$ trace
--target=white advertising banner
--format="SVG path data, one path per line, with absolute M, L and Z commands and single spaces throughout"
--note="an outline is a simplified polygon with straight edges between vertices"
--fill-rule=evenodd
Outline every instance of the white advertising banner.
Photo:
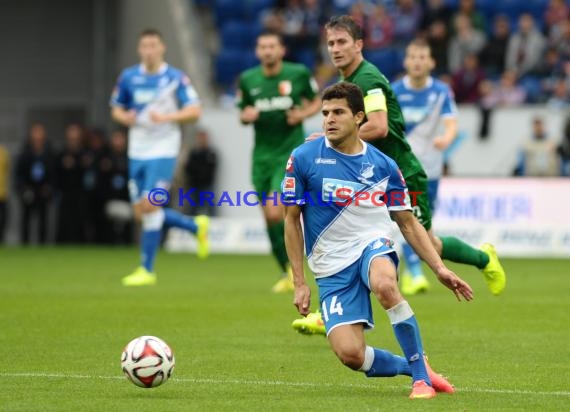
M 451 235 L 456 236 L 473 245 L 479 245 L 484 242 L 492 242 L 501 256 L 508 257 L 570 257 L 570 179 L 538 179 L 522 178 L 518 179 L 448 178 L 440 181 L 439 198 L 433 222 L 434 231 L 439 235 Z M 262 219 L 253 217 L 237 218 L 212 218 L 210 236 L 212 253 L 228 253 L 261 254 L 270 253 L 270 246 Z M 195 242 L 192 236 L 186 232 L 172 229 L 169 234 L 166 244 L 167 250 L 179 252 L 190 252 L 195 250 Z
M 534 178 L 494 179 L 458 179 L 443 179 L 440 184 L 439 200 L 434 217 L 434 230 L 439 235 L 453 235 L 475 245 L 487 242 L 493 243 L 501 256 L 526 257 L 570 257 L 570 179 L 542 179 Z

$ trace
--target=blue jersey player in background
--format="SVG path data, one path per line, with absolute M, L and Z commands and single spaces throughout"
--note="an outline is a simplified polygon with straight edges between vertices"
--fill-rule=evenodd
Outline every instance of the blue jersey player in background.
M 435 66 L 429 44 L 423 40 L 414 40 L 407 46 L 404 64 L 406 71 L 406 76 L 393 84 L 393 89 L 401 107 L 405 123 L 407 139 L 414 153 L 423 166 L 428 178 L 428 199 L 430 208 L 433 213 L 436 202 L 439 182 L 443 169 L 443 152 L 455 140 L 457 133 L 457 110 L 453 95 L 449 86 L 429 75 Z M 401 291 L 406 295 L 412 295 L 429 289 L 429 283 L 423 273 L 420 259 L 408 243 L 403 243 L 403 253 L 407 271 L 401 278 Z
M 455 390 L 444 378 L 433 372 L 425 360 L 418 324 L 410 305 L 400 295 L 397 280 L 398 258 L 389 235 L 392 231 L 391 217 L 395 220 L 406 239 L 427 263 L 443 284 L 454 292 L 458 299 L 471 300 L 473 296 L 471 287 L 445 266 L 432 244 L 424 228 L 413 215 L 405 181 L 395 162 L 372 146 L 358 138 L 358 127 L 365 122 L 363 95 L 358 86 L 343 81 L 325 89 L 322 100 L 323 128 L 326 137 L 311 141 L 293 150 L 282 186 L 282 193 L 286 201 L 285 234 L 286 246 L 293 272 L 295 291 L 294 303 L 300 314 L 305 316 L 310 313 L 310 289 L 305 282 L 303 260 L 304 246 L 310 268 L 316 277 L 322 315 L 330 345 L 340 361 L 351 369 L 364 372 L 368 377 L 383 377 L 401 375 L 411 376 L 413 383 L 410 399 L 433 398 L 438 391 L 451 393 Z M 364 329 L 374 327 L 370 297 L 371 291 L 386 311 L 405 358 L 365 344 Z
M 158 206 L 166 197 L 173 177 L 176 161 L 181 145 L 181 134 L 180 123 L 197 121 L 201 113 L 199 98 L 188 77 L 181 71 L 168 65 L 164 60 L 165 46 L 160 32 L 153 29 L 147 29 L 140 34 L 138 49 L 141 63 L 123 70 L 111 97 L 112 116 L 115 121 L 129 128 L 128 156 L 129 160 L 129 189 L 137 220 L 142 221 L 141 248 L 141 265 L 131 274 L 122 279 L 124 286 L 139 286 L 155 284 L 154 261 L 160 242 L 163 226 L 173 226 L 188 230 L 198 237 L 198 257 L 206 257 L 208 253 L 208 242 L 207 235 L 209 222 L 207 216 L 188 217 L 175 210 Z

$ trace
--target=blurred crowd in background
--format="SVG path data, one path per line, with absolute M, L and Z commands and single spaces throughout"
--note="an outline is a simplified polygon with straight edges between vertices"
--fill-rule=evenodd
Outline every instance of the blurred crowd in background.
M 377 66 L 391 81 L 401 75 L 405 46 L 415 37 L 423 37 L 428 41 L 437 64 L 434 75 L 452 85 L 458 103 L 477 103 L 487 110 L 497 106 L 511 106 L 526 103 L 545 103 L 556 109 L 570 108 L 570 2 L 563 0 L 272 0 L 248 0 L 240 2 L 229 0 L 211 2 L 196 0 L 203 7 L 211 9 L 220 35 L 220 49 L 217 54 L 216 81 L 231 90 L 234 86 L 235 77 L 243 67 L 256 65 L 253 49 L 256 34 L 265 28 L 280 32 L 284 37 L 288 52 L 286 59 L 303 63 L 313 70 L 321 87 L 335 81 L 337 74 L 328 59 L 322 28 L 331 15 L 350 14 L 364 29 L 364 53 L 366 58 Z
M 45 125 L 35 122 L 30 128 L 19 153 L 11 160 L 8 152 L 0 143 L 0 245 L 3 241 L 9 216 L 8 209 L 8 193 L 15 197 L 19 206 L 19 242 L 25 245 L 32 243 L 83 244 L 130 244 L 134 241 L 135 231 L 134 218 L 129 200 L 127 142 L 126 130 L 117 129 L 108 136 L 103 130 L 86 128 L 76 123 L 71 123 L 65 128 L 62 147 L 54 147 L 52 142 L 63 140 L 47 135 Z M 217 166 L 216 152 L 209 144 L 208 134 L 204 129 L 196 132 L 195 143 L 184 161 L 182 183 L 188 187 L 195 187 L 199 191 L 212 190 Z M 193 214 L 205 213 L 213 215 L 213 208 L 191 208 L 185 212 Z M 49 239 L 50 223 L 55 232 L 55 239 Z

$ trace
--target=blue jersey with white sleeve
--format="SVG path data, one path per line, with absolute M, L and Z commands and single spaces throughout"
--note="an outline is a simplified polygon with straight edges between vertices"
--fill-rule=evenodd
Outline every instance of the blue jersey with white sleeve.
M 129 143 L 128 152 L 129 158 L 144 160 L 158 158 L 169 158 L 176 157 L 179 153 L 181 141 L 181 133 L 180 126 L 175 122 L 154 123 L 150 118 L 150 113 L 155 112 L 163 114 L 174 112 L 185 106 L 199 104 L 199 98 L 187 75 L 181 71 L 164 63 L 157 73 L 149 73 L 145 71 L 144 65 L 140 64 L 125 69 L 119 77 L 111 98 L 111 106 L 119 106 L 127 110 L 134 109 L 137 113 L 136 123 L 129 130 Z
M 286 168 L 286 175 L 282 184 L 282 192 L 284 200 L 302 205 L 302 218 L 304 229 L 305 248 L 310 268 L 317 278 L 334 275 L 359 259 L 366 247 L 378 238 L 390 238 L 393 228 L 388 211 L 411 210 L 407 188 L 403 177 L 394 161 L 369 144 L 364 142 L 362 151 L 358 154 L 348 155 L 335 150 L 325 137 L 303 144 L 293 151 Z
M 392 86 L 402 110 L 405 123 L 407 139 L 413 151 L 422 164 L 430 180 L 438 179 L 441 175 L 443 167 L 443 153 L 433 146 L 433 139 L 438 136 L 442 117 L 456 117 L 457 109 L 452 92 L 448 85 L 430 76 L 425 87 L 421 89 L 416 89 L 411 86 L 409 77 L 405 76 L 404 78 L 396 82 Z

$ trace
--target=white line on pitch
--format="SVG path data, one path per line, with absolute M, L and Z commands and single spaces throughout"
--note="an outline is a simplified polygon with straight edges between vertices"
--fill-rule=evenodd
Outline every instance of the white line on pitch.
M 225 384 L 248 385 L 282 386 L 295 387 L 341 387 L 356 388 L 375 389 L 379 386 L 360 384 L 342 384 L 303 382 L 272 381 L 258 380 L 223 379 L 201 378 L 172 378 L 172 382 L 187 382 L 199 384 Z M 110 376 L 54 373 L 4 373 L 0 372 L 0 377 L 27 378 L 49 378 L 72 379 L 91 379 L 114 380 L 122 380 L 126 378 L 119 376 Z M 570 391 L 536 391 L 512 389 L 503 389 L 481 388 L 466 387 L 457 389 L 460 392 L 469 392 L 499 394 L 538 395 L 551 396 L 570 396 Z M 400 389 L 406 387 L 402 385 L 398 386 L 394 385 L 384 386 L 385 387 Z

